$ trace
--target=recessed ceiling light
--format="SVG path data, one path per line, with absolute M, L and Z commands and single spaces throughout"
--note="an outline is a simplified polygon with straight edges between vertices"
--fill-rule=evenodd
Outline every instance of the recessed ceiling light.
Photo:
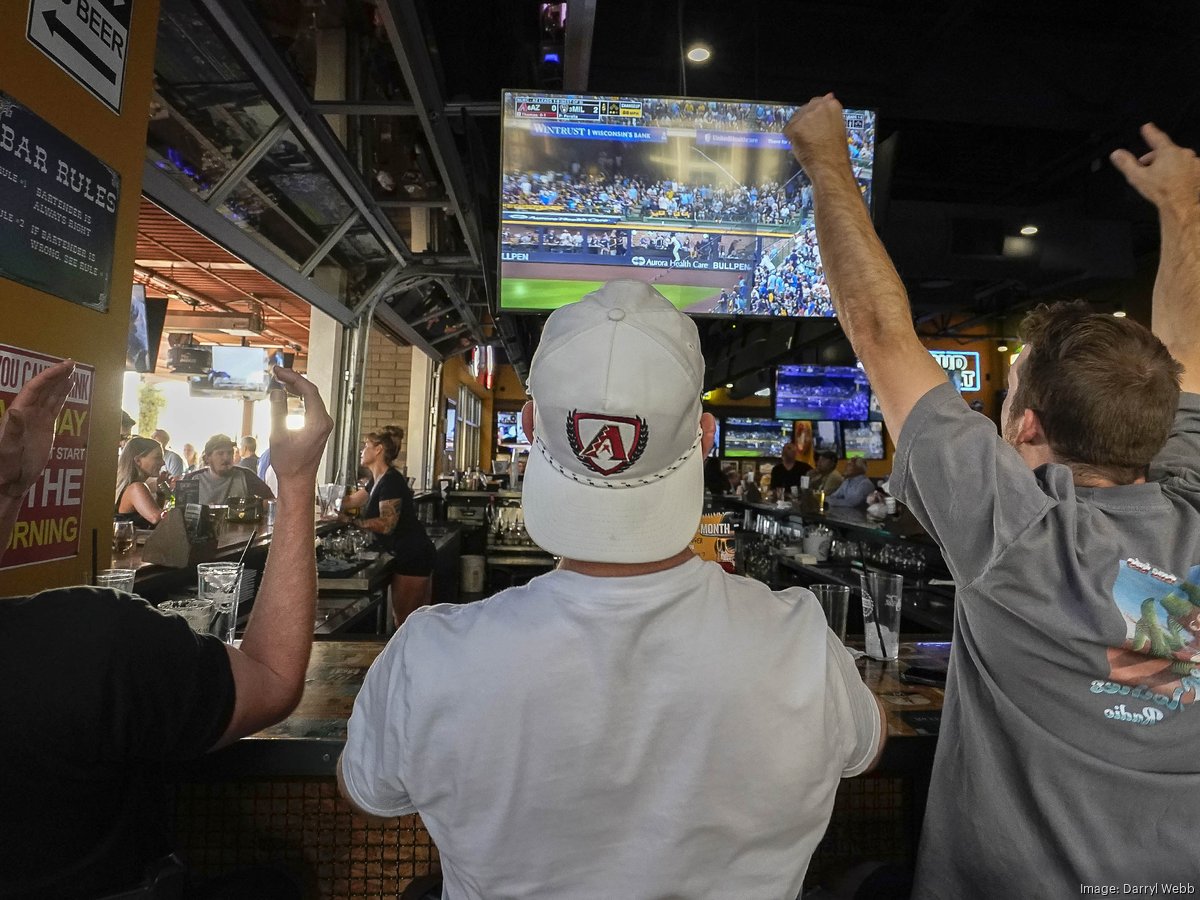
M 1009 348 L 1007 345 L 1002 343 L 997 348 L 998 352 L 1003 353 L 1007 352 Z
M 686 54 L 687 59 L 696 63 L 700 63 L 708 61 L 712 54 L 708 47 L 698 44 L 691 47 Z
M 1020 234 L 1027 236 L 1031 236 L 1037 234 L 1039 230 L 1037 226 L 1033 225 L 1025 225 L 1020 230 Z
M 726 389 L 731 389 L 733 388 L 733 384 L 732 383 L 728 383 L 725 385 Z
M 1122 318 L 1126 317 L 1126 313 L 1123 309 L 1119 309 L 1113 312 L 1113 316 L 1118 318 Z

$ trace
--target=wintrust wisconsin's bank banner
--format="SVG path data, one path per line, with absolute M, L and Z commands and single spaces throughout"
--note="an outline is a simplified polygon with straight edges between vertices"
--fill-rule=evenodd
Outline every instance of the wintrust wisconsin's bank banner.
M 0 569 L 9 568 L 75 557 L 79 551 L 80 516 L 82 511 L 86 451 L 88 443 L 94 368 L 77 363 L 74 384 L 56 424 L 55 443 L 46 468 L 26 494 Z M 4 412 L 26 382 L 43 370 L 59 362 L 60 358 L 0 343 L 0 415 Z

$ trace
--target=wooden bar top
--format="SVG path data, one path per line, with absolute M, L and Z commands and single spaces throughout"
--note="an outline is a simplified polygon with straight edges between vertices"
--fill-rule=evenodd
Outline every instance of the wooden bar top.
M 314 641 L 302 700 L 289 718 L 207 757 L 188 769 L 212 778 L 279 776 L 332 776 L 346 738 L 347 724 L 355 699 L 371 665 L 387 642 L 383 639 Z M 889 740 L 879 770 L 899 773 L 931 764 L 944 695 L 943 688 L 900 682 L 900 675 L 909 665 L 945 666 L 949 653 L 949 642 L 903 642 L 899 660 L 882 662 L 861 657 L 856 663 L 865 683 L 882 701 L 887 714 Z

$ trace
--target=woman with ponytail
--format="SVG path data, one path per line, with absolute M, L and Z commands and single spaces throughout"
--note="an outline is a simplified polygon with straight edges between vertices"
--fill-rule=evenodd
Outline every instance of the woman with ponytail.
M 395 623 L 398 628 L 413 610 L 430 602 L 435 550 L 416 516 L 413 495 L 405 477 L 393 464 L 402 447 L 404 432 L 399 426 L 389 425 L 376 432 L 367 433 L 363 440 L 360 463 L 372 473 L 368 484 L 347 498 L 342 505 L 362 509 L 361 517 L 354 521 L 355 526 L 375 533 L 375 547 L 393 555 L 391 602 Z

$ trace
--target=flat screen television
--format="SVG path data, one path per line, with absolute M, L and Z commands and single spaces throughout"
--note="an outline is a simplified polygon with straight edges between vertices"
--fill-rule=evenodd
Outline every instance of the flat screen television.
M 496 442 L 498 447 L 515 448 L 529 448 L 529 443 L 525 437 L 520 421 L 521 411 L 496 411 Z
M 771 419 L 728 417 L 723 420 L 722 434 L 723 438 L 722 456 L 735 458 L 742 457 L 780 457 L 782 450 L 782 446 L 792 440 L 793 428 L 792 423 Z
M 826 451 L 832 451 L 841 459 L 843 450 L 842 439 L 842 431 L 840 422 L 826 420 L 824 421 L 814 421 L 813 426 L 813 444 L 814 452 L 818 453 Z
M 885 448 L 882 422 L 872 421 L 842 422 L 841 429 L 845 458 L 855 457 L 872 460 L 881 460 L 885 458 Z
M 651 283 L 683 311 L 693 315 L 834 316 L 816 242 L 811 187 L 781 130 L 797 107 L 770 103 L 670 97 L 573 95 L 529 91 L 504 91 L 501 130 L 500 311 L 545 312 L 576 300 L 605 282 L 623 277 Z M 851 159 L 858 185 L 870 204 L 874 165 L 876 115 L 872 110 L 846 110 Z
M 189 377 L 190 396 L 207 397 L 235 397 L 254 400 L 263 399 L 267 396 L 270 379 L 269 368 L 275 356 L 276 351 L 260 347 L 236 347 L 215 345 L 210 348 L 211 354 L 211 369 L 205 375 L 194 375 Z
M 775 389 L 775 416 L 780 419 L 821 421 L 865 420 L 869 418 L 871 391 L 865 373 L 855 366 L 781 365 L 776 368 Z
M 130 320 L 127 338 L 127 349 L 126 370 L 141 373 L 154 373 L 156 368 L 168 301 L 164 298 L 146 298 L 145 285 L 135 284 L 132 288 Z

